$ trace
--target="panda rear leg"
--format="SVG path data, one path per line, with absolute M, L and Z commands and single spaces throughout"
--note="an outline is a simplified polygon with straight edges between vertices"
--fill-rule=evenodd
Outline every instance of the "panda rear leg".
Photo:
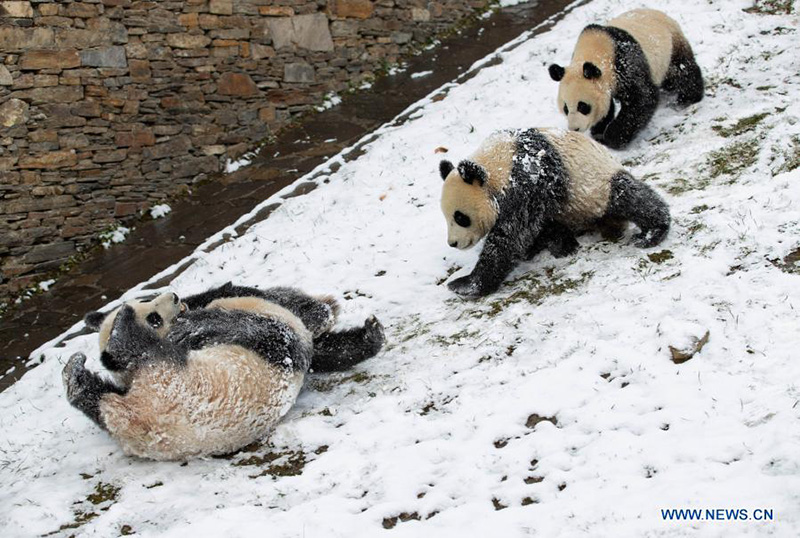
M 621 218 L 632 222 L 640 228 L 640 233 L 633 237 L 633 243 L 640 248 L 648 248 L 659 244 L 666 236 L 670 227 L 670 217 L 668 205 L 651 187 L 636 179 L 627 171 L 621 170 L 612 177 L 611 184 L 611 191 L 608 209 L 604 218 Z
M 85 368 L 86 355 L 77 353 L 70 357 L 62 372 L 62 377 L 69 403 L 81 411 L 104 430 L 106 426 L 100 414 L 100 404 L 104 396 L 108 394 L 115 394 L 122 395 L 126 392 Z
M 685 106 L 701 101 L 704 94 L 704 84 L 700 68 L 696 62 L 692 48 L 682 35 L 674 38 L 673 50 L 667 75 L 661 87 L 666 91 L 675 93 L 678 105 Z
M 365 322 L 363 327 L 341 331 L 324 333 L 314 339 L 314 352 L 311 368 L 318 372 L 328 372 L 345 370 L 377 354 L 383 345 L 385 338 L 383 325 L 372 315 Z
M 302 320 L 307 329 L 316 337 L 330 330 L 336 321 L 340 307 L 334 297 L 330 296 L 313 297 L 295 288 L 284 287 L 268 288 L 261 293 L 264 299 L 276 303 L 290 311 Z

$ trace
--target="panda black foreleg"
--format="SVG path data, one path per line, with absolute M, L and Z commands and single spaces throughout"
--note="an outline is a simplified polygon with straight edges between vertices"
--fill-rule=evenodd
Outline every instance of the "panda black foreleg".
M 622 170 L 612 177 L 609 205 L 605 217 L 620 218 L 631 221 L 641 229 L 640 233 L 634 236 L 633 242 L 637 247 L 648 248 L 657 245 L 664 239 L 670 229 L 670 217 L 669 208 L 665 201 L 649 186 L 633 177 L 629 172 Z
M 530 261 L 541 252 L 551 247 L 552 236 L 548 232 L 548 226 L 546 223 L 543 227 L 542 232 L 535 239 L 527 249 L 523 258 L 526 261 Z
M 573 232 L 565 225 L 556 221 L 548 221 L 542 227 L 541 231 L 526 252 L 524 259 L 527 261 L 533 259 L 537 254 L 546 249 L 556 258 L 564 257 L 572 254 L 578 250 L 579 244 Z
M 109 394 L 124 394 L 125 391 L 85 368 L 86 356 L 81 353 L 76 353 L 70 357 L 62 372 L 62 377 L 69 403 L 81 411 L 99 426 L 105 429 L 105 425 L 100 414 L 100 404 L 104 395 Z
M 650 120 L 654 114 L 658 104 L 658 90 L 651 82 L 643 87 L 620 98 L 621 106 L 619 114 L 609 123 L 602 137 L 596 136 L 597 139 L 610 148 L 619 149 L 624 147 L 631 142 L 636 135 Z
M 610 123 L 614 120 L 616 112 L 616 108 L 615 101 L 611 98 L 610 103 L 609 110 L 605 117 L 596 124 L 590 128 L 590 132 L 593 137 L 598 140 L 602 139 L 604 134 L 608 127 Z
M 460 295 L 466 297 L 478 297 L 487 295 L 497 290 L 507 276 L 517 264 L 530 250 L 535 243 L 541 227 L 541 218 L 537 217 L 530 227 L 523 227 L 509 222 L 496 224 L 487 237 L 475 268 L 469 275 L 458 278 L 448 283 L 448 288 Z
M 565 225 L 556 221 L 552 221 L 547 228 L 547 248 L 554 257 L 559 258 L 568 256 L 575 253 L 579 249 L 580 245 L 571 229 Z
M 311 368 L 318 372 L 328 372 L 345 370 L 377 354 L 385 342 L 384 328 L 377 318 L 372 316 L 365 321 L 363 327 L 341 331 L 324 333 L 314 339 L 314 351 Z

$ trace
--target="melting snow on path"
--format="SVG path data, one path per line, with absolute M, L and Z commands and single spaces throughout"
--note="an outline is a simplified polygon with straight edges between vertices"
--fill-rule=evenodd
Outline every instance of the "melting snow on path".
M 707 99 L 683 111 L 662 105 L 649 126 L 619 158 L 636 175 L 655 186 L 670 203 L 675 223 L 665 243 L 648 251 L 586 235 L 576 256 L 555 260 L 548 253 L 519 267 L 497 294 L 478 301 L 461 301 L 442 282 L 472 269 L 478 252 L 449 249 L 439 208 L 438 147 L 445 146 L 452 161 L 464 157 L 496 128 L 564 125 L 554 103 L 557 88 L 545 71 L 550 61 L 567 62 L 578 33 L 586 24 L 607 20 L 631 7 L 621 0 L 598 0 L 573 10 L 547 32 L 499 53 L 502 60 L 460 85 L 447 85 L 445 99 L 425 99 L 408 112 L 409 121 L 385 126 L 362 147 L 364 154 L 317 178 L 319 189 L 287 200 L 264 221 L 226 243 L 193 255 L 194 264 L 172 282 L 174 291 L 185 295 L 228 281 L 257 286 L 292 285 L 341 297 L 346 325 L 374 313 L 387 325 L 387 349 L 352 372 L 313 378 L 268 442 L 231 457 L 172 464 L 125 458 L 112 440 L 66 403 L 59 371 L 76 350 L 90 354 L 90 367 L 99 368 L 95 335 L 74 338 L 64 347 L 43 347 L 45 361 L 0 396 L 0 522 L 4 537 L 45 535 L 234 536 L 523 536 L 800 536 L 800 265 L 800 61 L 797 54 L 798 16 L 745 12 L 751 1 L 662 1 L 657 5 L 679 21 L 695 50 L 707 82 Z M 772 510 L 773 521 L 665 521 L 660 510 L 674 508 Z M 688 361 L 676 365 L 672 354 L 699 348 Z

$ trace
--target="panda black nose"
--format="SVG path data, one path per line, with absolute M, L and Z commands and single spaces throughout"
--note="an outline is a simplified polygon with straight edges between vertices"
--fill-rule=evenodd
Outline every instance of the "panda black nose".
M 172 292 L 173 299 L 173 303 L 177 305 L 179 302 L 179 298 L 177 294 L 173 293 Z
M 449 242 L 449 246 L 455 248 L 456 248 L 458 244 L 457 241 L 452 241 L 454 242 Z
M 575 128 L 574 127 L 573 131 L 577 132 L 581 130 L 579 128 Z

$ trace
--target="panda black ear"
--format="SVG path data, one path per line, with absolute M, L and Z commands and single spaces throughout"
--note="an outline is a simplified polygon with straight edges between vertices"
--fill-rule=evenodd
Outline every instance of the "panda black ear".
M 440 174 L 442 179 L 445 180 L 450 173 L 454 168 L 454 166 L 451 161 L 446 160 L 442 160 L 439 164 L 439 168 Z
M 548 69 L 551 79 L 555 81 L 560 81 L 563 77 L 565 73 L 565 69 L 557 64 L 551 64 Z
M 467 160 L 462 160 L 458 166 L 458 171 L 464 181 L 468 184 L 473 184 L 473 182 L 477 182 L 479 186 L 483 186 L 487 179 L 487 174 L 484 168 L 474 162 Z
M 97 311 L 87 313 L 84 317 L 84 322 L 89 329 L 96 331 L 98 331 L 107 314 Z
M 583 74 L 586 79 L 593 79 L 600 78 L 602 72 L 597 66 L 590 62 L 585 62 L 583 65 Z

